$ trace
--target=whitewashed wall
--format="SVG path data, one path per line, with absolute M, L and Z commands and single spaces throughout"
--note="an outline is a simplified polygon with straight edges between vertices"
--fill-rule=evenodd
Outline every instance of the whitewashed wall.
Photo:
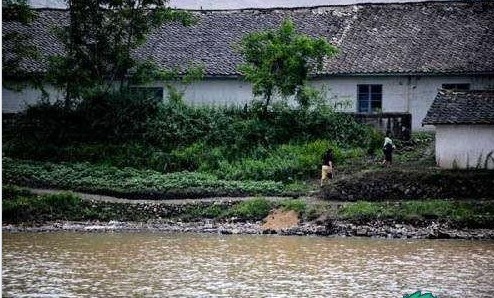
M 430 127 L 422 127 L 421 123 L 442 84 L 463 83 L 469 83 L 471 89 L 481 90 L 494 88 L 494 77 L 484 76 L 480 77 L 458 76 L 342 76 L 325 79 L 318 79 L 311 82 L 314 87 L 323 91 L 325 97 L 337 110 L 345 112 L 357 112 L 357 84 L 383 84 L 383 99 L 382 112 L 410 112 L 412 116 L 412 130 L 434 129 Z M 211 104 L 231 104 L 242 105 L 248 102 L 253 98 L 251 85 L 244 81 L 233 79 L 223 80 L 209 80 L 195 83 L 185 88 L 185 97 L 188 102 L 196 104 L 206 103 Z
M 412 115 L 412 130 L 432 129 L 434 127 L 422 127 L 421 123 L 430 107 L 442 84 L 463 83 L 469 83 L 472 90 L 476 89 L 481 90 L 490 89 L 494 89 L 494 77 L 445 76 L 350 76 L 346 77 L 337 77 L 325 80 L 319 80 L 315 82 L 315 86 L 326 86 L 328 97 L 339 110 L 349 112 L 357 112 L 357 84 L 383 84 L 383 99 L 382 112 L 410 112 Z
M 462 169 L 479 167 L 484 169 L 486 157 L 492 152 L 491 156 L 494 158 L 494 125 L 438 125 L 436 128 L 436 161 L 438 165 L 443 168 L 458 168 Z M 494 160 L 488 159 L 488 169 L 494 169 Z
M 319 79 L 312 81 L 313 86 L 323 90 L 325 96 L 337 110 L 347 112 L 357 112 L 357 84 L 383 84 L 383 112 L 410 112 L 412 116 L 412 130 L 434 129 L 431 127 L 422 127 L 421 123 L 442 84 L 461 83 L 469 83 L 472 89 L 494 89 L 494 76 L 483 76 L 338 76 L 325 79 Z M 233 78 L 229 79 L 207 79 L 192 84 L 186 87 L 178 87 L 184 93 L 184 97 L 187 102 L 193 104 L 240 105 L 250 102 L 253 98 L 251 85 L 243 80 Z M 32 103 L 40 98 L 40 93 L 31 89 L 18 93 L 2 89 L 2 112 L 14 112 L 22 110 L 26 104 Z M 49 88 L 52 100 L 60 96 L 54 88 Z M 147 86 L 164 87 L 164 83 L 155 83 Z
M 16 91 L 8 89 L 2 87 L 2 113 L 14 113 L 19 112 L 25 109 L 28 105 L 32 105 L 38 102 L 42 99 L 42 93 L 38 90 L 31 87 L 24 88 L 20 91 Z M 49 99 L 52 103 L 58 99 L 63 99 L 63 95 L 60 91 L 55 88 L 48 85 L 44 87 L 49 95 Z
M 494 89 L 494 76 L 450 76 L 446 77 L 442 76 L 423 76 L 421 77 L 412 77 L 410 80 L 410 85 L 411 87 L 409 99 L 409 110 L 412 114 L 412 120 L 413 122 L 412 127 L 414 130 L 421 129 L 421 123 L 425 116 L 437 93 L 438 89 L 442 87 L 442 84 L 463 83 L 470 83 L 470 90 L 479 90 Z M 425 127 L 425 129 L 431 129 L 434 127 Z

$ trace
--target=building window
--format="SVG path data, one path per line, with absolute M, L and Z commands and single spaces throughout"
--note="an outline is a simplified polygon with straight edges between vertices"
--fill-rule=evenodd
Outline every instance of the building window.
M 382 111 L 382 85 L 373 85 L 363 84 L 361 85 L 357 85 L 358 93 L 358 112 L 366 113 L 377 112 Z
M 442 84 L 442 89 L 451 90 L 458 90 L 465 91 L 470 90 L 470 84 L 466 83 L 454 83 L 452 84 Z
M 141 96 L 150 97 L 154 98 L 158 100 L 163 100 L 163 87 L 135 87 L 135 86 L 129 88 L 131 93 L 134 94 Z

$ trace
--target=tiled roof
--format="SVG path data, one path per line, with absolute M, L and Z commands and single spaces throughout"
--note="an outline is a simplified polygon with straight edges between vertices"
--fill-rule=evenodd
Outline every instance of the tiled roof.
M 322 36 L 341 49 L 338 56 L 327 60 L 321 75 L 346 74 L 470 73 L 494 73 L 494 1 L 441 2 L 367 4 L 305 8 L 216 11 L 193 11 L 200 18 L 196 25 L 187 28 L 177 23 L 164 25 L 150 35 L 148 41 L 135 53 L 139 59 L 152 59 L 164 68 L 181 67 L 191 64 L 204 64 L 208 75 L 215 76 L 239 75 L 235 67 L 243 60 L 234 47 L 247 32 L 277 28 L 284 18 L 291 18 L 301 32 L 314 36 Z M 67 12 L 62 10 L 39 10 L 39 17 L 29 29 L 34 37 L 33 43 L 41 45 L 45 54 L 59 53 L 62 47 L 53 36 L 51 29 L 54 25 L 67 23 Z M 34 71 L 44 71 L 44 63 L 25 63 L 25 67 Z M 3 33 L 22 26 L 3 22 Z
M 478 91 L 462 91 L 440 90 L 432 104 L 426 116 L 422 122 L 423 125 L 452 124 L 494 124 L 494 90 Z

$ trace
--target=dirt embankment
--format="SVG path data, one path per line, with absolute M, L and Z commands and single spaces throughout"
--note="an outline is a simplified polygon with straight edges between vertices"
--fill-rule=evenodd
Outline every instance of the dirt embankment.
M 473 199 L 494 199 L 494 171 L 482 170 L 440 170 L 435 168 L 423 169 L 402 169 L 396 168 L 364 171 L 336 179 L 329 185 L 322 190 L 321 195 L 322 199 L 329 200 L 349 201 L 364 200 L 370 201 L 403 200 L 452 199 L 456 200 Z

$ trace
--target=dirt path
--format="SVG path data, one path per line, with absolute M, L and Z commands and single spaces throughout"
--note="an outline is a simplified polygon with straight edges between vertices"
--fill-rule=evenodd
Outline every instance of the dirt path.
M 29 189 L 32 193 L 40 195 L 47 194 L 64 193 L 68 192 L 72 193 L 85 200 L 90 200 L 108 202 L 118 203 L 137 204 L 184 204 L 198 202 L 233 202 L 250 200 L 259 197 L 213 197 L 209 198 L 189 199 L 177 199 L 155 200 L 134 200 L 102 195 L 83 193 L 79 192 L 69 191 L 50 189 Z M 262 196 L 262 198 L 266 199 L 270 201 L 281 201 L 291 199 L 291 197 Z M 315 198 L 309 198 L 312 200 L 318 200 Z

